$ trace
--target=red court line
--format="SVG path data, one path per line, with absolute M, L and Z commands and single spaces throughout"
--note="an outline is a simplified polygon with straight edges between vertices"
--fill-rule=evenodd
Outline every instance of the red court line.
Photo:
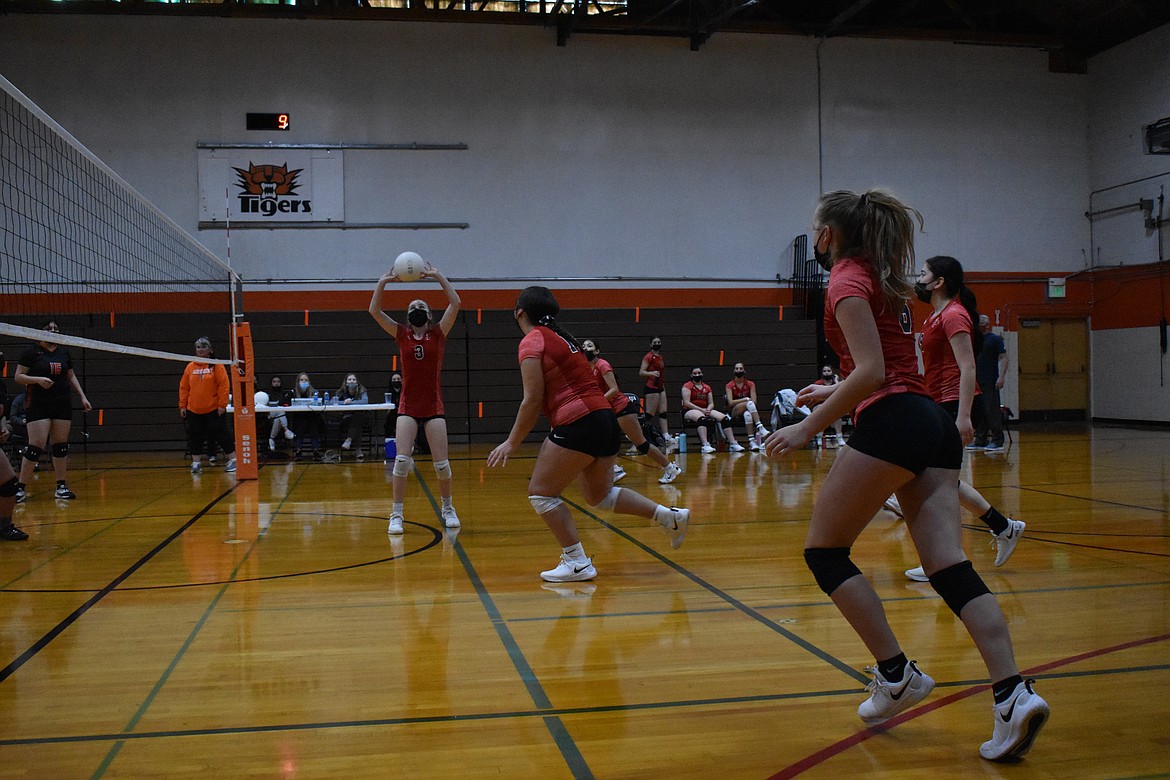
M 856 733 L 798 761 L 770 776 L 769 780 L 784 780 L 795 777 L 863 742 L 896 726 L 989 689 L 990 684 L 981 684 L 949 695 L 921 707 L 908 711 L 877 725 Z M 1144 645 L 1170 640 L 1170 634 L 1163 634 L 1092 651 L 1057 660 L 1021 671 L 1022 676 L 1027 677 L 1093 658 Z

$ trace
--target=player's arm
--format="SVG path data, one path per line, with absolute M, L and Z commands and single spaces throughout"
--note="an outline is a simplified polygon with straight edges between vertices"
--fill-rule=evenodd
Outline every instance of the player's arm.
M 443 289 L 448 299 L 448 305 L 439 322 L 439 326 L 444 336 L 448 335 L 455 323 L 456 318 L 461 307 L 461 299 L 458 293 L 442 273 L 428 263 L 423 276 L 435 279 Z
M 683 412 L 694 409 L 692 410 L 703 411 L 691 402 L 691 392 L 688 386 L 684 385 L 682 389 L 682 406 Z
M 67 375 L 68 381 L 74 391 L 77 395 L 81 402 L 84 410 L 88 411 L 92 410 L 92 406 L 78 380 L 74 371 L 70 368 Z
M 610 400 L 621 392 L 619 387 L 617 384 L 613 371 L 607 371 L 603 374 L 603 378 L 608 388 L 604 394 L 604 397 L 608 400 Z
M 53 383 L 52 379 L 48 377 L 42 377 L 32 376 L 28 374 L 28 368 L 22 364 L 18 364 L 14 377 L 14 381 L 18 384 L 24 386 L 33 385 L 45 389 L 52 387 Z
M 998 378 L 996 382 L 997 389 L 1003 389 L 1009 360 L 1006 348 L 1000 354 L 998 358 L 999 366 Z
M 381 304 L 386 285 L 392 281 L 397 281 L 397 277 L 393 271 L 389 271 L 380 278 L 374 289 L 372 298 L 368 310 L 371 315 L 384 331 L 396 338 L 399 328 L 399 324 L 383 311 Z
M 956 426 L 965 445 L 974 440 L 974 430 L 971 418 L 971 411 L 975 393 L 976 382 L 974 357 L 970 332 L 961 331 L 954 334 L 949 341 L 960 372 L 959 389 L 959 407 L 956 419 Z
M 640 376 L 648 379 L 658 377 L 661 372 L 655 371 L 649 371 L 649 359 L 644 358 L 640 366 L 639 372 Z

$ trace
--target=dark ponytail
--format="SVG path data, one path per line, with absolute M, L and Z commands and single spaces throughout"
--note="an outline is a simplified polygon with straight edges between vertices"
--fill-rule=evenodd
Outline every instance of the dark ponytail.
M 571 344 L 577 351 L 581 351 L 581 346 L 578 340 L 560 326 L 556 318 L 560 311 L 560 307 L 553 294 L 548 288 L 540 286 L 529 286 L 522 291 L 517 301 L 517 307 L 525 313 L 533 324 L 548 328 Z
M 935 256 L 926 260 L 925 264 L 935 278 L 941 278 L 944 282 L 944 290 L 949 299 L 957 297 L 971 319 L 971 334 L 973 355 L 978 356 L 981 351 L 983 343 L 983 334 L 979 324 L 976 295 L 965 285 L 962 264 L 956 259 L 949 256 Z

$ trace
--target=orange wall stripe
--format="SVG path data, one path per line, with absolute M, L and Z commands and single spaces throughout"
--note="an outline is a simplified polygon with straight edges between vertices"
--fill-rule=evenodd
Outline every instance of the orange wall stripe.
M 635 323 L 640 323 L 640 307 L 635 307 Z
M 104 409 L 98 409 L 98 425 L 101 426 L 104 424 Z
M 482 308 L 477 308 L 477 324 L 482 324 Z
M 719 355 L 718 365 L 723 367 L 724 363 L 724 350 L 720 350 Z
M 479 402 L 478 403 L 478 416 L 479 418 L 483 418 L 484 414 L 483 413 L 483 402 L 481 401 Z
M 398 371 L 397 363 L 398 361 L 398 355 L 396 354 L 392 356 L 392 373 Z
M 109 325 L 110 329 L 114 329 L 115 325 L 115 321 L 116 313 L 112 311 L 109 314 Z
M 308 326 L 309 324 L 309 310 L 307 307 L 304 311 L 304 325 Z

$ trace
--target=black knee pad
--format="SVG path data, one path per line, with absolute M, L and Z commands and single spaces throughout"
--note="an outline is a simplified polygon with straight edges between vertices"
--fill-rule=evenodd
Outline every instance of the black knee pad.
M 958 616 L 965 605 L 976 598 L 991 592 L 981 578 L 975 571 L 971 562 L 966 560 L 937 572 L 929 577 L 930 584 L 954 613 Z
M 720 422 L 720 426 L 725 430 L 729 430 L 733 428 L 733 422 L 731 416 L 727 416 Z
M 19 483 L 19 478 L 15 476 L 8 481 L 0 485 L 0 498 L 8 498 L 13 497 L 17 494 Z
M 35 462 L 39 461 L 40 457 L 44 454 L 44 450 L 31 444 L 26 444 L 20 451 L 22 457 L 31 461 Z
M 850 559 L 850 547 L 840 548 L 806 548 L 803 553 L 807 565 L 823 592 L 830 595 L 844 582 L 862 573 Z
M 663 420 L 667 420 L 669 415 L 665 412 L 661 412 L 657 415 L 659 419 Z
M 69 448 L 69 443 L 56 443 L 51 446 L 51 453 L 53 458 L 63 458 L 68 456 Z
M 646 455 L 649 451 L 651 445 L 648 440 L 644 440 L 641 445 L 637 445 L 637 449 L 638 453 L 642 455 Z

